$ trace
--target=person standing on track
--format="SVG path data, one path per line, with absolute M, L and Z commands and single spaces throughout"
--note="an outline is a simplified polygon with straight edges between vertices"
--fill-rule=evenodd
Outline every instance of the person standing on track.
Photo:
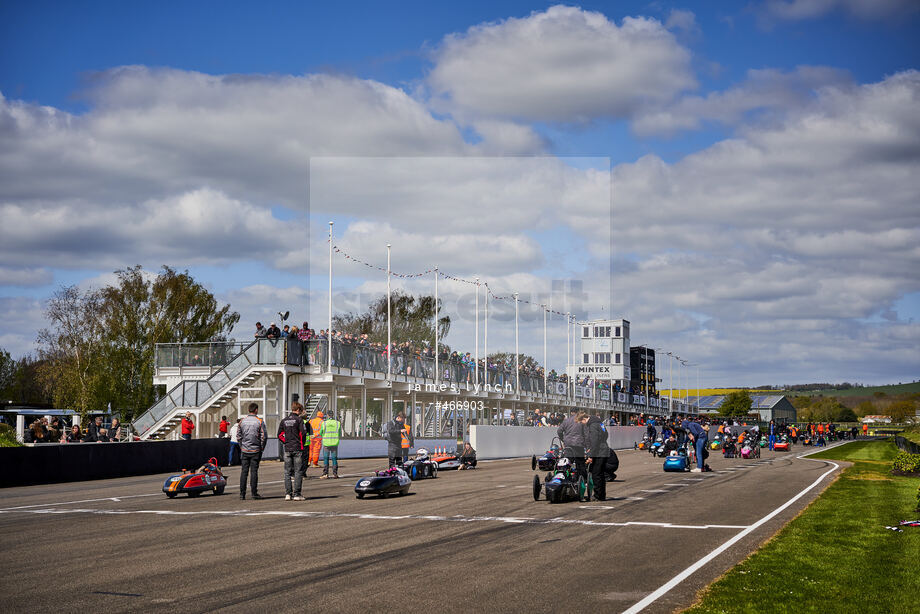
M 230 443 L 229 441 L 228 466 L 233 466 L 234 452 L 236 450 L 236 457 L 238 461 L 240 460 L 239 443 L 239 425 L 242 419 L 238 418 L 235 424 L 230 428 L 229 433 Z
M 401 453 L 402 463 L 405 464 L 408 460 L 410 448 L 414 445 L 414 438 L 411 433 L 411 425 L 404 423 L 403 429 L 401 433 Z
M 708 441 L 708 435 L 704 428 L 697 422 L 688 420 L 683 420 L 682 427 L 689 437 L 694 442 L 695 447 L 697 467 L 691 470 L 694 472 L 702 472 L 704 465 L 704 458 L 706 445 Z
M 257 416 L 258 408 L 257 403 L 250 403 L 248 410 L 249 414 L 240 421 L 239 428 L 239 434 L 241 453 L 240 496 L 241 501 L 246 499 L 246 488 L 247 476 L 249 479 L 253 499 L 263 499 L 258 492 L 258 470 L 262 455 L 267 442 L 267 430 L 263 420 Z
M 309 458 L 308 465 L 311 464 L 315 467 L 319 467 L 319 458 L 322 445 L 320 434 L 320 429 L 323 422 L 324 414 L 321 410 L 309 422 L 311 437 L 310 436 Z
M 610 449 L 608 443 L 608 434 L 599 415 L 595 413 L 586 419 L 588 452 L 590 456 L 590 471 L 592 476 L 594 488 L 594 499 L 601 501 L 606 500 L 606 477 L 605 472 L 607 461 L 610 455 Z
M 385 432 L 388 445 L 388 458 L 389 466 L 393 467 L 401 464 L 402 458 L 402 442 L 404 427 L 405 416 L 403 412 L 399 412 L 394 419 L 386 423 L 385 428 Z
M 342 427 L 340 422 L 331 416 L 327 416 L 320 429 L 320 437 L 322 441 L 323 448 L 324 468 L 320 479 L 325 479 L 329 477 L 330 459 L 332 463 L 332 478 L 338 479 L 338 467 L 337 450 L 342 433 Z
M 291 414 L 286 417 L 279 423 L 278 438 L 283 443 L 284 483 L 286 493 L 285 500 L 303 501 L 302 491 L 303 469 L 302 464 L 304 449 L 304 442 L 308 437 L 306 427 L 301 417 L 303 407 L 298 401 L 291 404 Z
M 774 451 L 774 447 L 776 442 L 776 425 L 774 420 L 771 420 L 768 426 L 768 436 L 769 438 L 768 443 L 770 451 Z

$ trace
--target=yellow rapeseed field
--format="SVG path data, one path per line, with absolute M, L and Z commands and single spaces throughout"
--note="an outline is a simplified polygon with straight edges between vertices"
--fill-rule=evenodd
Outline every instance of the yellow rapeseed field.
M 699 389 L 700 396 L 722 395 L 726 395 L 732 392 L 743 390 L 748 390 L 751 395 L 758 394 L 762 395 L 773 394 L 782 394 L 782 391 L 765 391 L 767 390 L 758 391 L 742 388 L 713 388 L 709 389 Z M 674 395 L 676 399 L 679 396 L 685 397 L 688 396 L 697 396 L 697 388 L 691 387 L 687 389 L 674 389 Z M 670 390 L 664 389 L 659 391 L 662 396 L 670 396 Z

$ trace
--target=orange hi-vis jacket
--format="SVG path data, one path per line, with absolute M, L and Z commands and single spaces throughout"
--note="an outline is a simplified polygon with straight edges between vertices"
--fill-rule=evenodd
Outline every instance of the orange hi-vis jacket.
M 320 437 L 320 430 L 322 426 L 323 422 L 323 418 L 315 417 L 308 421 L 310 425 L 311 429 L 311 439 L 319 441 Z
M 410 448 L 410 442 L 408 436 L 409 431 L 410 432 L 411 428 L 409 424 L 404 424 L 403 429 L 404 429 L 401 433 L 401 447 L 406 449 Z

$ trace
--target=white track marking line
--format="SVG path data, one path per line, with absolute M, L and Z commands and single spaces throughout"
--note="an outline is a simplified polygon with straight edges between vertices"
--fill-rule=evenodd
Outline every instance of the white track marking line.
M 747 527 L 680 573 L 669 581 L 623 612 L 623 614 L 637 614 L 660 598 L 699 569 L 725 551 L 733 545 L 783 511 L 821 483 L 825 477 L 839 469 L 839 465 L 831 461 L 814 459 L 803 459 L 818 462 L 830 463 L 833 467 L 821 475 L 810 485 L 776 509 L 753 524 Z M 797 458 L 803 458 L 803 454 Z
M 681 487 L 686 487 L 691 486 L 687 484 L 675 483 L 667 483 L 662 485 L 666 486 Z
M 5 511 L 24 509 L 76 504 L 105 501 L 119 501 L 123 499 L 157 496 L 162 496 L 165 494 L 162 491 L 154 493 L 137 494 L 129 495 L 122 495 L 92 499 L 60 502 L 52 502 L 46 503 L 4 508 L 0 508 L 0 512 Z M 260 486 L 267 485 L 282 484 L 284 480 L 276 480 L 272 481 L 259 481 Z M 367 473 L 357 473 L 355 474 L 343 474 L 338 477 L 341 478 L 364 477 Z M 318 476 L 310 476 L 306 479 L 319 479 Z
M 123 499 L 156 496 L 163 496 L 164 493 L 160 492 L 156 493 L 141 494 L 129 495 L 121 495 L 117 497 L 109 497 L 92 499 L 75 501 L 52 503 L 47 503 L 4 508 L 0 509 L 0 512 L 20 510 L 26 510 L 30 508 L 42 508 L 50 506 L 65 505 L 84 503 L 106 501 L 118 501 Z
M 745 527 L 733 525 L 682 525 L 669 523 L 632 521 L 624 522 L 609 522 L 557 517 L 549 518 L 487 516 L 385 515 L 363 513 L 347 513 L 315 511 L 284 511 L 270 510 L 262 511 L 240 510 L 217 511 L 205 510 L 189 511 L 167 510 L 126 510 L 81 508 L 57 509 L 39 509 L 0 511 L 0 514 L 39 514 L 56 515 L 79 514 L 102 515 L 149 515 L 172 516 L 235 516 L 246 517 L 265 516 L 301 518 L 343 518 L 377 520 L 413 520 L 470 523 L 477 522 L 497 522 L 513 524 L 543 525 L 554 524 L 606 527 L 656 527 L 660 528 L 701 530 L 706 529 L 737 529 Z
M 671 492 L 671 491 L 664 489 L 652 489 L 648 490 L 640 490 L 640 492 L 653 493 L 664 493 Z
M 686 481 L 693 481 L 695 482 L 704 481 L 705 478 L 682 478 Z

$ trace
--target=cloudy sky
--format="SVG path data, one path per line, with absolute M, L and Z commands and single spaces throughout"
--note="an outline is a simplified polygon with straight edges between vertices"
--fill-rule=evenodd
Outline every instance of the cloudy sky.
M 395 288 L 431 293 L 435 265 L 452 277 L 486 280 L 496 296 L 519 292 L 522 299 L 591 317 L 622 317 L 632 322 L 632 343 L 665 349 L 698 366 L 701 385 L 751 385 L 835 381 L 893 383 L 920 378 L 920 47 L 915 36 L 920 16 L 913 0 L 753 0 L 747 3 L 629 2 L 563 5 L 516 2 L 366 3 L 320 7 L 236 4 L 4 2 L 0 9 L 0 346 L 16 356 L 35 351 L 35 331 L 44 325 L 43 302 L 61 285 L 99 286 L 127 265 L 185 268 L 243 315 L 234 337 L 251 338 L 251 324 L 284 310 L 320 329 L 327 321 L 328 221 L 335 222 L 335 310 L 354 310 L 386 290 L 386 275 L 357 261 L 386 267 L 386 242 L 392 243 L 392 270 L 419 277 L 395 278 Z M 474 349 L 475 287 L 443 278 L 439 287 L 454 325 L 447 341 L 459 349 Z M 514 349 L 513 303 L 493 300 L 488 350 Z M 543 358 L 543 318 L 540 309 L 521 303 L 520 349 Z M 549 365 L 558 369 L 565 359 L 566 328 L 560 318 L 548 320 Z

